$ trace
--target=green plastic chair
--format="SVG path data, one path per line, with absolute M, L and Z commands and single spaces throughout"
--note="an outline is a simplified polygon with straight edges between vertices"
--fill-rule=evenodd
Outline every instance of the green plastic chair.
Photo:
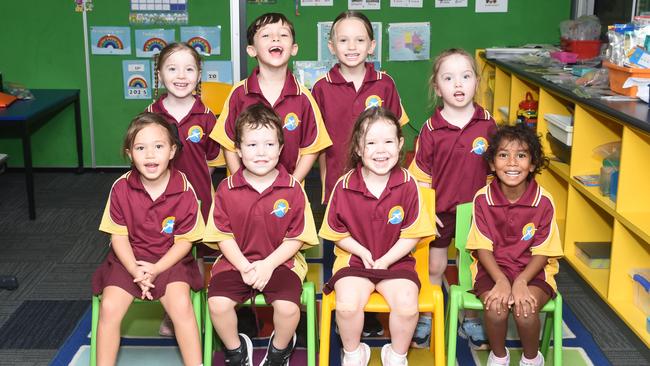
M 306 307 L 307 319 L 307 366 L 316 366 L 316 332 L 315 287 L 312 282 L 303 282 L 300 303 Z M 212 325 L 206 295 L 206 300 L 204 306 L 204 348 L 203 365 L 208 366 L 212 365 L 213 353 L 218 342 L 218 339 L 215 339 L 213 325 Z M 268 306 L 263 295 L 261 293 L 254 298 L 255 306 Z M 249 300 L 241 305 L 251 305 L 251 301 Z
M 447 340 L 448 344 L 447 365 L 452 366 L 456 365 L 456 356 L 458 316 L 461 309 L 483 310 L 483 305 L 479 298 L 468 292 L 472 287 L 470 268 L 472 261 L 471 255 L 465 248 L 470 228 L 472 217 L 472 203 L 466 203 L 457 206 L 456 221 L 455 243 L 458 253 L 458 280 L 459 284 L 450 286 L 447 314 Z M 553 355 L 554 366 L 562 366 L 562 297 L 558 291 L 555 298 L 548 301 L 540 311 L 547 313 L 544 323 L 540 351 L 546 358 L 549 348 L 552 329 L 554 342 Z
M 96 347 L 97 329 L 99 317 L 99 312 L 101 299 L 101 295 L 94 295 L 92 298 L 92 314 L 91 337 L 90 360 L 90 366 L 96 366 L 96 361 L 97 351 Z M 203 290 L 198 291 L 196 292 L 190 289 L 190 297 L 194 311 L 200 336 L 202 332 L 202 321 L 201 317 L 202 313 L 202 304 Z M 133 302 L 136 303 L 140 303 L 159 302 L 156 300 L 143 300 L 135 298 Z M 196 258 L 196 246 L 193 246 L 192 251 L 193 256 Z

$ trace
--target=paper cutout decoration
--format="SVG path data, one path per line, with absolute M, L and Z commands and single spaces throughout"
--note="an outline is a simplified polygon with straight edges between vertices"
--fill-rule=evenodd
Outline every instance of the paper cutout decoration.
M 92 54 L 103 55 L 131 55 L 131 50 L 130 27 L 91 27 L 91 50 Z
M 175 30 L 171 29 L 139 29 L 135 31 L 136 53 L 136 57 L 152 57 L 159 52 L 170 43 L 174 42 L 175 38 Z

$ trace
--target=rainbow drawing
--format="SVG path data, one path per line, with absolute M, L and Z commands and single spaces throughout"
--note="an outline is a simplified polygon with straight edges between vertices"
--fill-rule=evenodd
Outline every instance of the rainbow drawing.
M 190 38 L 187 42 L 187 44 L 194 48 L 198 52 L 202 54 L 211 54 L 211 48 L 210 44 L 206 39 L 202 37 L 197 36 Z
M 103 48 L 124 49 L 124 45 L 121 39 L 115 35 L 111 34 L 107 34 L 99 38 L 97 45 L 98 48 Z
M 132 75 L 128 80 L 128 87 L 133 88 L 147 88 L 147 82 L 145 78 L 139 75 Z
M 153 52 L 155 51 L 160 52 L 163 48 L 167 46 L 167 42 L 163 39 L 157 37 L 153 37 L 145 41 L 144 45 L 143 46 L 143 51 L 148 52 Z

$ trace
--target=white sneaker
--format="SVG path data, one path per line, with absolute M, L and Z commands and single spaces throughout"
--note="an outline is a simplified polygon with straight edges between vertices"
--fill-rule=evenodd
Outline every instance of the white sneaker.
M 382 347 L 381 352 L 381 357 L 382 365 L 385 366 L 393 366 L 391 362 L 390 361 L 391 353 L 395 353 L 392 348 L 391 344 L 386 344 Z M 408 366 L 408 360 L 404 358 L 404 363 L 401 365 L 394 365 L 397 366 Z
M 498 366 L 509 365 L 510 363 L 510 355 L 508 350 L 506 347 L 506 353 L 505 360 L 494 355 L 493 351 L 490 351 L 490 353 L 487 362 L 487 366 Z
M 538 362 L 534 362 L 527 361 L 524 360 L 523 352 L 519 365 L 522 366 L 544 366 L 545 362 L 543 355 L 538 350 L 538 353 L 535 359 L 539 361 Z
M 345 351 L 343 351 L 342 366 L 367 366 L 369 362 L 371 353 L 370 347 L 366 343 L 361 342 L 359 346 L 360 358 L 356 358 L 350 357 L 346 355 Z

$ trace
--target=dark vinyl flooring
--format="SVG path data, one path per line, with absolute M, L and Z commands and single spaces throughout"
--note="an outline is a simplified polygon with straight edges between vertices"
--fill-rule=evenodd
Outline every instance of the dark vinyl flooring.
M 37 218 L 33 221 L 28 220 L 24 175 L 19 171 L 10 171 L 0 175 L 0 275 L 10 274 L 18 277 L 20 287 L 15 291 L 0 290 L 0 330 L 11 330 L 12 336 L 0 335 L 0 366 L 16 365 L 25 366 L 47 365 L 80 317 L 80 311 L 90 299 L 90 285 L 92 273 L 108 252 L 108 237 L 97 230 L 112 182 L 122 173 L 91 171 L 80 175 L 64 171 L 38 171 L 35 176 Z M 593 290 L 564 262 L 557 281 L 565 300 L 583 324 L 587 326 L 598 344 L 613 365 L 650 365 L 650 351 L 623 323 Z M 47 321 L 48 327 L 57 326 L 58 330 L 46 329 L 35 333 L 29 323 L 34 321 L 34 311 L 46 311 L 54 308 L 60 315 Z M 306 187 L 310 200 L 318 202 L 321 188 L 315 171 L 307 180 Z M 312 204 L 318 226 L 322 220 L 323 210 L 320 204 Z

